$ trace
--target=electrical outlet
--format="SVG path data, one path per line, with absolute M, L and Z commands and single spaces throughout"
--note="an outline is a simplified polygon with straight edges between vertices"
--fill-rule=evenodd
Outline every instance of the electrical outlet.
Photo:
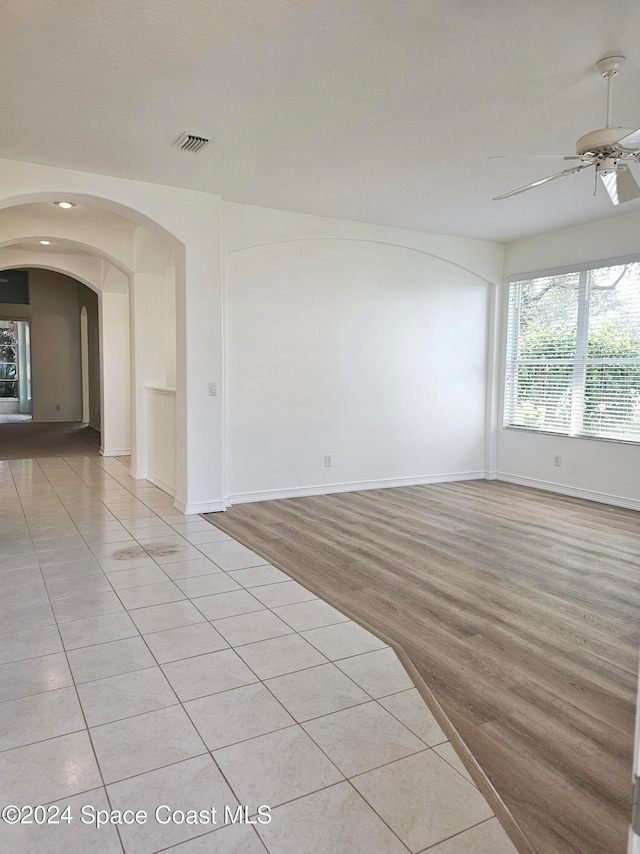
M 555 455 L 553 458 L 553 462 L 554 466 L 561 466 L 561 463 L 562 459 L 560 455 Z
M 325 455 L 324 458 L 324 466 L 327 467 L 332 467 L 332 456 L 330 455 Z
M 212 396 L 217 396 L 217 384 L 215 383 L 209 383 L 209 395 Z

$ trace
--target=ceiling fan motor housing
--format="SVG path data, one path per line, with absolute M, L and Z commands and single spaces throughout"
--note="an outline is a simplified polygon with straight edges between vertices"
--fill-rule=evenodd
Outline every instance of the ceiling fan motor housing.
M 595 155 L 624 150 L 617 145 L 618 141 L 633 133 L 633 129 L 617 127 L 609 127 L 586 133 L 579 138 L 576 144 L 576 155 Z

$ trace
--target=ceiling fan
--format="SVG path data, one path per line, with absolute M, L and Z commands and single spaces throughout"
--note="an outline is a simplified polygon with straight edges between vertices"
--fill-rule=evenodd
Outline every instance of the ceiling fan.
M 640 163 L 640 129 L 636 130 L 611 126 L 612 90 L 613 79 L 625 62 L 625 56 L 610 56 L 600 60 L 596 66 L 607 82 L 606 124 L 604 128 L 589 132 L 580 137 L 576 143 L 576 155 L 563 156 L 565 160 L 580 160 L 579 164 L 567 169 L 496 197 L 493 200 L 502 200 L 571 174 L 575 174 L 595 165 L 596 173 L 596 189 L 600 178 L 614 206 L 640 197 L 640 189 L 627 164 L 631 162 Z M 556 155 L 539 155 L 543 157 L 553 157 Z

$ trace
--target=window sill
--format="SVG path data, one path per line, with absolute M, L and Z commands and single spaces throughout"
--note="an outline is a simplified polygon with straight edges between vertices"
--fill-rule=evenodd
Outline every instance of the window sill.
M 635 446 L 640 445 L 640 439 L 629 439 L 602 437 L 579 434 L 573 435 L 561 432 L 508 425 L 503 425 L 502 429 L 514 432 L 561 437 L 568 439 L 585 440 Z

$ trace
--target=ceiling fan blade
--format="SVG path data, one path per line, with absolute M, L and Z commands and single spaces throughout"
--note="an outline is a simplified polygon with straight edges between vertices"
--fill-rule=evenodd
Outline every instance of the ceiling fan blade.
M 615 169 L 603 171 L 598 173 L 613 204 L 616 205 L 627 202 L 640 197 L 640 188 L 628 167 L 625 165 L 620 165 Z
M 625 148 L 633 149 L 636 148 L 640 148 L 640 129 L 638 129 L 617 141 L 616 145 Z
M 528 190 L 547 183 L 565 176 L 579 172 L 593 165 L 593 162 L 583 163 L 581 165 L 567 169 L 550 176 L 531 183 L 527 185 L 494 198 L 493 200 L 501 200 L 519 194 Z
M 584 160 L 584 155 L 571 155 L 549 154 L 526 154 L 524 155 L 493 155 L 488 157 L 488 159 L 550 159 L 579 160 Z

